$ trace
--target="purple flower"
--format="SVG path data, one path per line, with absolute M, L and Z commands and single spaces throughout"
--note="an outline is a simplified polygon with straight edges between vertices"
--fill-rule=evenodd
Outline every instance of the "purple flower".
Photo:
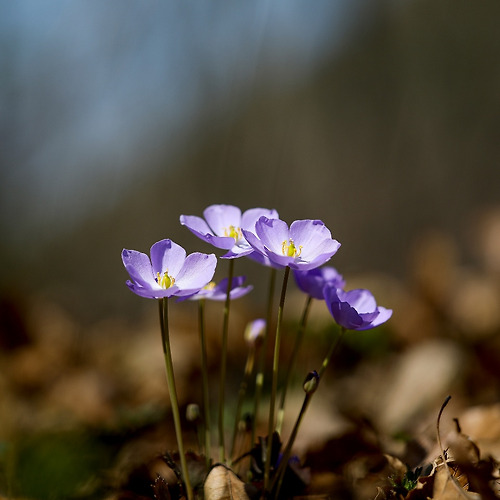
M 208 243 L 214 246 L 229 251 L 221 258 L 235 258 L 251 254 L 254 250 L 247 242 L 243 234 L 243 230 L 248 231 L 253 233 L 255 229 L 255 223 L 262 215 L 271 218 L 278 218 L 278 213 L 274 210 L 259 208 L 249 209 L 242 214 L 240 209 L 236 206 L 219 204 L 207 207 L 203 212 L 204 218 L 196 216 L 180 215 L 180 223 L 185 226 L 194 234 Z
M 164 239 L 154 244 L 151 248 L 151 260 L 146 254 L 133 250 L 123 249 L 122 254 L 122 261 L 131 278 L 125 283 L 135 293 L 143 297 L 158 299 L 167 297 L 191 295 L 197 292 L 211 280 L 215 271 L 217 260 L 215 254 L 192 253 L 186 257 L 186 251 L 180 246 L 169 239 Z
M 346 329 L 353 330 L 365 330 L 373 328 L 387 321 L 392 316 L 392 311 L 383 307 L 377 307 L 376 301 L 371 292 L 365 289 L 358 289 L 347 291 L 326 285 L 324 289 L 324 295 L 327 306 L 330 312 L 337 324 Z
M 183 300 L 187 298 L 194 300 L 207 299 L 217 301 L 224 301 L 227 297 L 228 278 L 224 278 L 217 284 L 213 281 L 209 283 L 196 293 L 194 295 L 187 297 L 183 297 L 179 300 Z M 230 298 L 231 300 L 239 298 L 247 294 L 253 289 L 253 285 L 242 286 L 246 278 L 243 276 L 233 277 L 230 293 Z
M 340 243 L 332 238 L 330 232 L 321 220 L 298 220 L 293 222 L 290 227 L 283 221 L 279 219 L 270 219 L 264 216 L 255 223 L 255 234 L 243 229 L 243 234 L 254 250 L 270 260 L 274 267 L 282 268 L 288 266 L 293 269 L 302 270 L 310 270 L 320 266 L 330 259 L 338 250 Z
M 345 282 L 342 276 L 334 267 L 327 266 L 306 271 L 295 270 L 294 273 L 295 281 L 300 289 L 307 294 L 316 299 L 322 300 L 324 299 L 323 290 L 325 285 L 336 288 L 342 288 L 345 286 Z

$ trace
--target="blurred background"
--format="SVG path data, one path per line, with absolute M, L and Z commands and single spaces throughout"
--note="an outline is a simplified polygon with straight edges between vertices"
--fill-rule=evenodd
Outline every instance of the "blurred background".
M 1 257 L 5 267 L 0 278 L 3 294 L 46 292 L 88 320 L 125 307 L 135 309 L 137 302 L 121 284 L 124 278 L 119 255 L 123 247 L 147 251 L 153 242 L 168 236 L 193 250 L 206 250 L 178 222 L 179 214 L 200 214 L 209 203 L 232 203 L 244 209 L 256 206 L 276 208 L 284 219 L 321 218 L 343 246 L 335 261 L 344 271 L 375 270 L 402 275 L 407 269 L 407 256 L 414 239 L 427 229 L 445 230 L 460 242 L 468 259 L 477 247 L 474 231 L 476 214 L 496 207 L 499 192 L 500 40 L 495 20 L 500 8 L 497 1 L 460 2 L 345 0 L 315 2 L 314 8 L 304 2 L 266 1 L 187 5 L 181 2 L 91 1 L 2 2 L 0 40 L 2 55 L 0 201 Z
M 152 243 L 168 236 L 191 251 L 213 251 L 179 224 L 179 214 L 201 215 L 204 208 L 213 203 L 235 204 L 244 210 L 258 206 L 277 209 L 282 219 L 321 218 L 343 245 L 332 262 L 347 279 L 347 287 L 373 287 L 381 303 L 395 310 L 391 331 L 398 347 L 427 339 L 453 339 L 432 352 L 453 364 L 441 377 L 446 384 L 459 379 L 464 396 L 474 394 L 478 403 L 498 400 L 500 346 L 491 342 L 499 334 L 500 260 L 500 3 L 496 1 L 367 0 L 212 2 L 64 0 L 0 2 L 1 83 L 0 88 L 0 250 L 1 346 L 9 356 L 3 386 L 21 390 L 27 406 L 15 414 L 28 417 L 33 399 L 40 394 L 41 375 L 53 398 L 76 418 L 96 422 L 109 417 L 116 389 L 101 384 L 120 356 L 103 354 L 128 334 L 122 353 L 144 349 L 145 366 L 150 352 L 134 338 L 138 329 L 129 325 L 151 314 L 151 350 L 158 348 L 155 309 L 128 291 L 120 255 L 122 247 L 148 252 Z M 82 369 L 67 386 L 53 385 L 68 366 L 53 368 L 54 346 L 69 360 L 82 355 L 82 344 L 93 356 L 88 365 L 103 371 L 97 376 Z M 488 367 L 480 376 L 482 392 L 461 373 L 466 353 L 478 339 L 489 339 L 488 362 L 469 365 Z M 377 420 L 382 427 L 393 430 L 407 425 L 397 408 Z M 240 264 L 258 290 L 249 300 L 265 299 L 256 264 Z M 145 373 L 141 403 L 157 395 Z M 78 414 L 76 399 L 88 395 L 87 407 Z M 431 403 L 442 402 L 439 386 Z M 8 413 L 13 400 L 3 400 L 3 409 Z M 104 338 L 108 344 L 83 344 Z M 165 396 L 161 377 L 158 392 Z M 431 359 L 424 349 L 421 360 Z M 221 278 L 227 269 L 219 264 Z

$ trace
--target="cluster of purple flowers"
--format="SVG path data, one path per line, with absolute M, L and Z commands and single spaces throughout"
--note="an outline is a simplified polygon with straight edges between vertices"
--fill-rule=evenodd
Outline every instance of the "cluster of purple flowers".
M 286 391 L 295 355 L 290 360 L 275 426 L 275 405 L 277 393 L 281 322 L 289 273 L 293 272 L 298 287 L 308 296 L 301 326 L 295 342 L 294 353 L 298 352 L 311 299 L 324 300 L 332 316 L 341 329 L 341 334 L 329 350 L 319 372 L 315 372 L 316 387 L 333 354 L 337 342 L 346 330 L 367 330 L 382 324 L 390 318 L 392 311 L 377 305 L 373 295 L 366 289 L 344 291 L 345 282 L 334 267 L 324 266 L 339 249 L 340 244 L 321 220 L 296 220 L 289 225 L 280 219 L 276 210 L 253 208 L 242 213 L 239 208 L 231 205 L 212 205 L 205 209 L 203 216 L 181 215 L 180 223 L 202 240 L 226 252 L 221 258 L 229 260 L 229 276 L 217 284 L 212 282 L 217 264 L 216 255 L 197 252 L 187 255 L 183 248 L 169 239 L 160 240 L 151 247 L 150 256 L 138 251 L 123 249 L 122 261 L 131 278 L 125 283 L 136 295 L 158 300 L 166 370 L 175 428 L 187 498 L 194 500 L 183 444 L 181 424 L 176 392 L 168 328 L 168 298 L 175 297 L 179 300 L 199 300 L 205 423 L 206 428 L 204 445 L 208 469 L 211 461 L 210 419 L 203 312 L 205 299 L 225 301 L 221 359 L 218 431 L 219 437 L 219 461 L 225 463 L 224 391 L 225 387 L 229 309 L 230 301 L 243 296 L 253 288 L 244 284 L 245 276 L 233 276 L 234 258 L 247 257 L 273 270 L 284 269 L 282 291 L 278 312 L 273 359 L 271 391 L 268 425 L 267 452 L 272 457 L 273 435 L 281 432 Z M 261 339 L 266 339 L 268 321 L 259 319 L 249 324 L 244 336 L 249 345 L 249 354 L 245 368 L 245 378 L 240 389 L 231 452 L 232 457 L 239 424 L 242 399 L 252 369 L 255 349 Z M 271 485 L 271 459 L 264 464 L 263 491 L 269 493 L 276 487 L 276 496 L 279 491 L 285 468 L 279 466 Z M 286 448 L 285 455 L 289 454 L 312 391 L 309 387 L 306 391 L 306 398 Z M 254 407 L 254 425 L 257 414 L 263 377 L 263 362 L 257 374 Z M 273 303 L 270 285 L 269 304 Z M 253 424 L 252 439 L 255 429 Z
M 373 296 L 367 289 L 344 291 L 345 282 L 340 274 L 332 267 L 322 267 L 339 249 L 340 243 L 332 237 L 330 231 L 321 220 L 296 220 L 290 226 L 279 218 L 277 211 L 260 208 L 249 209 L 243 213 L 239 208 L 231 205 L 212 205 L 205 209 L 203 218 L 197 216 L 181 215 L 180 222 L 199 238 L 216 247 L 228 251 L 220 258 L 231 259 L 246 256 L 264 265 L 279 269 L 288 267 L 293 270 L 298 287 L 313 298 L 324 299 L 333 318 L 343 328 L 353 330 L 365 330 L 378 326 L 390 318 L 392 311 L 377 305 Z M 127 285 L 134 293 L 143 297 L 158 299 L 175 296 L 181 298 L 224 300 L 227 294 L 228 279 L 216 285 L 211 282 L 215 272 L 217 261 L 216 255 L 196 252 L 187 256 L 184 249 L 169 239 L 165 239 L 154 244 L 149 255 L 136 251 L 123 249 L 122 254 L 123 263 L 130 276 Z M 244 277 L 232 278 L 230 298 L 238 298 L 249 292 L 252 286 L 243 286 Z

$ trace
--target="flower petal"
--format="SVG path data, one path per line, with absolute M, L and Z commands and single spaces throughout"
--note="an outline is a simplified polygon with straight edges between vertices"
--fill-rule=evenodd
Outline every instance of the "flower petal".
M 372 328 L 380 325 L 384 323 L 388 320 L 389 320 L 392 315 L 393 311 L 390 309 L 384 308 L 386 307 L 379 306 L 377 309 L 379 313 L 376 319 L 372 321 L 370 328 L 371 327 Z
M 210 282 L 213 277 L 217 263 L 217 257 L 213 254 L 207 254 L 196 252 L 189 255 L 186 259 L 182 268 L 176 277 L 175 285 L 179 288 L 179 292 L 175 294 L 179 296 L 193 294 L 198 291 Z
M 227 293 L 228 278 L 224 278 L 215 286 L 214 290 L 220 291 L 224 293 L 224 294 L 228 294 Z M 233 289 L 237 287 L 240 287 L 244 282 L 246 278 L 245 276 L 237 276 L 232 278 L 231 283 L 231 289 Z
M 368 290 L 360 289 L 352 290 L 347 292 L 326 285 L 324 289 L 324 294 L 326 303 L 330 312 L 337 323 L 347 329 L 358 330 L 365 330 L 373 328 L 387 321 L 392 316 L 392 311 L 383 307 L 377 307 L 373 295 Z
M 356 310 L 347 303 L 341 301 L 340 305 L 339 318 L 335 318 L 338 324 L 342 326 L 347 329 L 356 330 L 364 326 L 363 320 L 360 316 Z
M 247 277 L 244 276 L 237 276 L 232 279 L 231 283 L 230 298 L 232 299 L 236 299 L 241 297 L 248 293 L 253 289 L 253 285 L 242 286 Z M 224 278 L 216 285 L 210 298 L 212 300 L 225 300 L 227 296 L 227 292 L 228 278 Z
M 218 301 L 225 301 L 227 297 L 227 279 L 226 281 L 226 289 L 217 289 L 210 291 L 204 292 L 204 289 L 203 289 L 192 297 L 194 299 L 201 298 L 205 298 L 209 300 Z M 247 294 L 253 289 L 253 285 L 248 285 L 244 287 L 242 286 L 233 287 L 230 292 L 230 299 L 232 300 L 237 299 Z
M 335 243 L 329 243 L 330 250 L 327 252 L 321 253 L 316 257 L 312 260 L 308 261 L 303 259 L 302 256 L 295 259 L 290 265 L 291 269 L 307 270 L 311 270 L 321 266 L 327 262 L 336 252 L 340 245 L 341 244 L 336 245 Z M 331 240 L 332 242 L 335 240 Z
M 335 268 L 328 266 L 320 268 L 315 268 L 307 271 L 299 270 L 294 270 L 294 276 L 297 284 L 300 289 L 312 297 L 320 300 L 324 299 L 323 289 L 325 285 L 332 287 L 339 288 L 343 287 L 345 283 L 342 277 Z
M 235 228 L 239 228 L 241 224 L 241 211 L 238 207 L 230 205 L 221 205 L 212 205 L 206 208 L 203 213 L 206 220 L 215 235 L 220 236 L 225 236 L 225 232 L 231 225 Z
M 172 287 L 168 289 L 164 289 L 160 287 L 153 289 L 145 287 L 140 286 L 134 283 L 129 280 L 127 280 L 126 284 L 132 292 L 142 297 L 154 299 L 158 299 L 171 296 L 177 291 L 177 287 Z
M 251 232 L 255 233 L 255 225 L 261 216 L 264 216 L 269 219 L 279 219 L 278 212 L 272 208 L 271 210 L 263 208 L 254 208 L 245 211 L 241 218 L 241 228 Z
M 363 320 L 363 324 L 370 325 L 373 323 L 375 319 L 379 316 L 379 312 L 377 309 L 374 311 L 365 313 L 361 313 L 356 309 L 359 315 L 362 319 Z
M 275 265 L 281 268 L 289 266 L 291 267 L 293 266 L 296 259 L 293 257 L 285 256 L 277 254 L 273 252 L 267 251 L 266 254 L 270 261 Z
M 269 219 L 263 216 L 257 222 L 255 226 L 255 233 L 261 241 L 264 246 L 272 252 L 278 255 L 282 255 L 283 242 L 289 243 L 289 232 L 288 225 L 283 221 L 279 219 Z
M 363 289 L 357 289 L 346 292 L 344 299 L 361 314 L 364 313 L 369 313 L 375 311 L 377 307 L 375 299 L 373 295 L 369 290 Z
M 325 283 L 338 288 L 343 288 L 345 285 L 345 281 L 343 277 L 337 270 L 337 269 L 331 266 L 325 266 L 317 270 L 322 277 Z
M 363 325 L 363 320 L 355 310 L 346 302 L 341 302 L 338 298 L 333 288 L 330 288 L 325 294 L 325 301 L 330 312 L 337 324 L 347 329 L 356 329 Z
M 255 261 L 256 262 L 267 267 L 272 267 L 276 269 L 281 269 L 286 266 L 284 266 L 280 265 L 271 261 L 267 256 L 267 255 L 261 253 L 257 251 L 253 251 L 252 253 L 248 254 L 248 258 Z
M 266 255 L 266 250 L 263 243 L 262 242 L 253 232 L 242 229 L 242 231 L 243 235 L 250 246 L 258 253 L 262 255 Z
M 181 224 L 186 226 L 194 235 L 208 243 L 218 248 L 221 248 L 226 250 L 230 249 L 234 246 L 235 242 L 234 238 L 230 237 L 223 237 L 215 236 L 213 232 L 207 224 L 202 218 L 195 216 L 191 216 L 181 215 L 180 220 Z
M 122 261 L 126 269 L 133 281 L 142 286 L 152 288 L 156 283 L 155 276 L 153 273 L 151 263 L 149 257 L 144 253 L 133 250 L 122 249 Z
M 235 288 L 231 291 L 230 296 L 231 300 L 234 300 L 242 297 L 246 295 L 252 291 L 254 287 L 252 286 L 254 285 L 248 285 L 246 286 L 242 286 Z
M 171 276 L 175 278 L 181 269 L 186 257 L 186 251 L 179 245 L 169 239 L 164 239 L 154 244 L 151 248 L 151 261 L 154 275 L 159 272 L 162 276 L 166 271 Z
M 217 301 L 224 301 L 227 296 L 227 288 L 228 278 L 223 278 L 216 286 L 212 288 L 205 286 L 196 293 L 189 295 L 179 297 L 178 302 L 180 302 L 188 299 L 193 300 L 198 300 L 205 299 Z M 238 276 L 233 278 L 230 293 L 230 298 L 233 299 L 239 298 L 252 290 L 254 286 L 250 285 L 245 287 L 241 286 L 245 280 L 245 276 Z
M 333 251 L 332 256 L 341 244 L 332 239 L 330 230 L 324 224 L 321 220 L 307 220 L 298 220 L 293 222 L 290 227 L 290 236 L 294 241 L 297 248 L 302 247 L 301 254 L 301 258 L 307 261 L 311 261 L 321 254 L 325 254 Z
M 246 256 L 254 252 L 254 249 L 249 245 L 246 247 L 235 245 L 228 252 L 219 258 L 228 259 L 238 258 L 241 257 Z
M 200 218 L 202 217 L 187 215 L 180 215 L 180 223 L 185 226 L 193 232 L 198 235 L 202 235 L 204 236 L 208 234 L 214 234 L 204 219 Z

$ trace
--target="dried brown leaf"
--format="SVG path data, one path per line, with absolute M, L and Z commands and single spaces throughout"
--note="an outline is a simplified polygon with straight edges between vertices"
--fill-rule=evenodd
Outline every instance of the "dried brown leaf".
M 450 475 L 448 471 L 445 467 L 439 467 L 436 471 L 434 477 L 434 489 L 433 500 L 456 500 L 460 498 L 471 500 L 480 500 L 481 496 L 477 493 L 465 491 L 456 479 L 455 481 Z
M 245 483 L 230 469 L 223 465 L 216 465 L 210 472 L 205 481 L 204 488 L 205 500 L 250 500 L 245 487 Z
M 468 436 L 461 432 L 457 421 L 456 420 L 458 429 L 451 437 L 449 440 L 449 445 L 451 453 L 455 461 L 459 464 L 464 464 L 477 465 L 480 459 L 480 452 L 478 447 Z

